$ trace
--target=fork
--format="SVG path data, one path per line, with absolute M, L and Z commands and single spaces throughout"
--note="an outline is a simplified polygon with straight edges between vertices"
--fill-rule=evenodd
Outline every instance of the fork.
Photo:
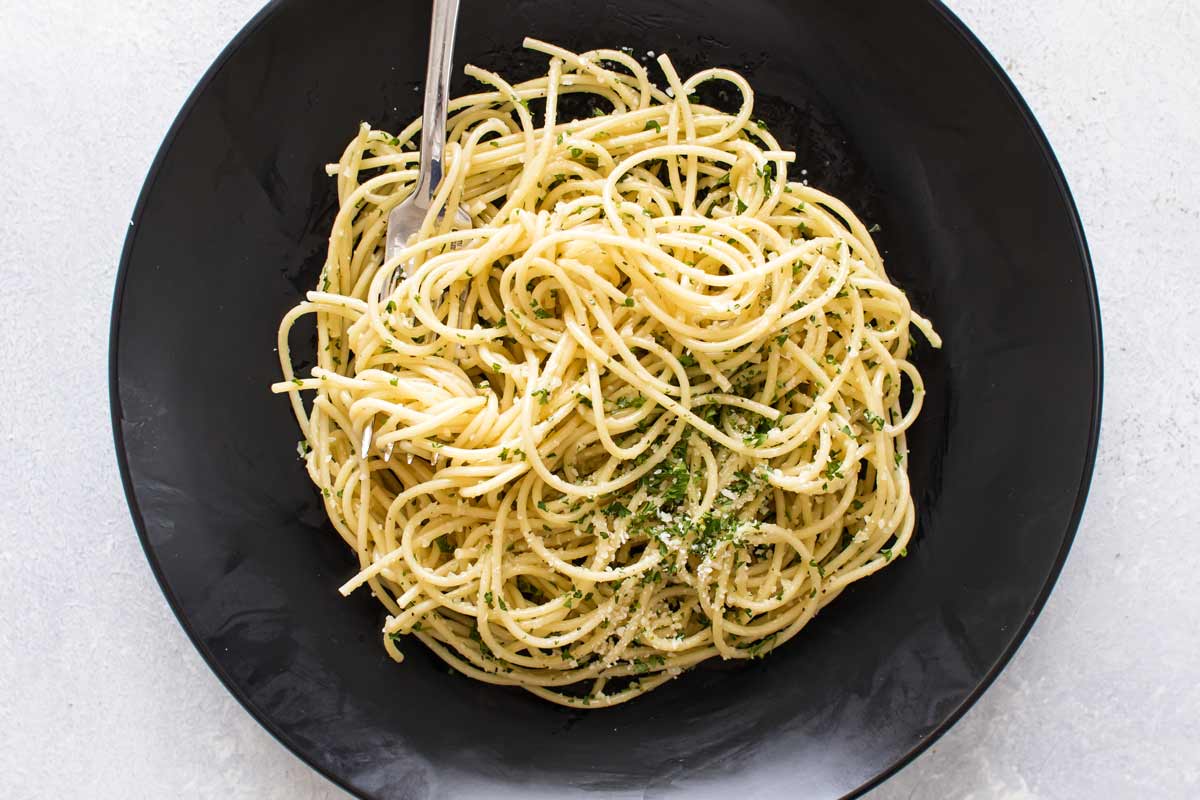
M 390 261 L 397 252 L 405 246 L 412 235 L 418 232 L 431 206 L 443 173 L 442 161 L 445 146 L 449 80 L 459 0 L 433 0 L 433 5 L 423 108 L 420 156 L 416 186 L 412 194 L 389 212 L 385 242 L 385 260 Z M 401 281 L 401 269 L 392 273 L 382 287 L 381 297 L 388 297 Z M 470 227 L 472 221 L 461 206 L 455 218 L 456 227 Z
M 443 153 L 445 149 L 449 83 L 459 0 L 433 0 L 433 4 L 422 119 L 421 143 L 417 182 L 413 192 L 389 212 L 385 242 L 385 261 L 390 261 L 420 229 L 432 205 L 437 188 L 443 176 Z M 402 280 L 403 266 L 394 270 L 382 284 L 379 299 L 390 296 Z M 364 460 L 372 444 L 373 422 L 369 419 L 362 433 L 361 454 Z M 461 206 L 454 219 L 455 227 L 471 228 L 471 218 Z

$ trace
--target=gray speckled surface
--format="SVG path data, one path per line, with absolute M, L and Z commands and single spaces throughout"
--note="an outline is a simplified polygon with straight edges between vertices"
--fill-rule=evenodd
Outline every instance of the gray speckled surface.
M 0 496 L 0 717 L 6 730 L 0 756 L 0 797 L 345 797 L 278 744 L 227 694 L 188 643 L 155 585 L 125 509 L 111 446 L 106 387 L 108 316 L 117 259 L 139 187 L 170 121 L 208 64 L 257 8 L 259 0 L 210 0 L 200 3 L 0 0 L 0 151 L 4 156 L 0 222 L 0 305 L 7 313 L 0 340 L 9 356 L 0 433 L 4 492 Z M 1025 94 L 1059 155 L 1081 210 L 1096 264 L 1106 337 L 1105 419 L 1096 476 L 1079 536 L 1054 593 L 1028 640 L 994 686 L 939 743 L 869 797 L 873 800 L 932 798 L 1194 797 L 1200 795 L 1200 616 L 1197 473 L 1200 455 L 1191 435 L 1200 403 L 1196 272 L 1200 262 L 1200 4 L 1184 0 L 951 1 L 950 5 L 983 40 Z

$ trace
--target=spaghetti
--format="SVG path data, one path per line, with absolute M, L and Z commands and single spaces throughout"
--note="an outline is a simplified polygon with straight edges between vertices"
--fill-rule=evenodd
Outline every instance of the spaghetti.
M 937 348 L 941 340 L 887 276 L 870 232 L 840 200 L 786 176 L 793 158 L 753 116 L 753 93 L 740 74 L 709 68 L 683 80 L 665 55 L 657 58 L 668 87 L 660 90 L 634 56 L 616 49 L 576 54 L 530 39 L 525 45 L 550 57 L 546 76 L 514 84 L 478 67 L 466 68 L 486 89 L 451 102 L 444 178 L 423 228 L 393 260 L 383 263 L 387 213 L 414 189 L 419 119 L 395 136 L 364 124 L 328 174 L 336 177 L 340 202 L 319 287 L 283 318 L 277 339 L 284 379 L 272 389 L 288 394 L 304 437 L 299 449 L 335 528 L 358 556 L 361 569 L 340 591 L 367 586 L 387 608 L 383 646 L 399 662 L 402 637 L 415 636 L 455 669 L 478 680 L 522 687 L 547 700 L 580 708 L 614 705 L 650 690 L 704 659 L 760 657 L 790 639 L 845 588 L 904 554 L 916 520 L 906 470 L 905 431 L 921 411 L 923 382 L 908 358 L 913 327 Z M 317 364 L 306 377 L 294 373 L 288 335 L 298 317 L 316 317 Z M 710 81 L 728 84 L 742 97 L 734 114 L 703 104 L 695 92 Z M 590 118 L 560 120 L 559 107 L 580 94 L 598 106 Z M 474 221 L 470 231 L 450 227 L 459 207 Z M 404 275 L 390 296 L 380 295 L 397 269 Z M 315 394 L 307 411 L 300 392 Z

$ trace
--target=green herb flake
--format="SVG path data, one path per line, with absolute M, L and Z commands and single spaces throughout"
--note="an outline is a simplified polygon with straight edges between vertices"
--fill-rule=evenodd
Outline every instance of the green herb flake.
M 644 405 L 646 398 L 640 394 L 633 396 L 625 396 L 619 397 L 615 402 L 616 409 L 639 408 Z
M 621 518 L 629 517 L 632 514 L 628 507 L 618 501 L 614 501 L 600 510 L 605 516 Z

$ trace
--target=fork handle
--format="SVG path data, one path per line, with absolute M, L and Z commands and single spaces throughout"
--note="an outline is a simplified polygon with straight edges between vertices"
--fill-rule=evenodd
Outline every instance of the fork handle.
M 420 158 L 418 183 L 412 198 L 423 208 L 428 209 L 442 177 L 442 163 L 446 137 L 446 121 L 453 49 L 459 0 L 433 0 L 433 4 L 422 122 Z

